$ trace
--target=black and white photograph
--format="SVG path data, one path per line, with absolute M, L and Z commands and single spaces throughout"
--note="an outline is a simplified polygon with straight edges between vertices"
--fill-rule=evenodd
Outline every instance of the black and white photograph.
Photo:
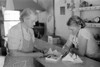
M 0 67 L 100 67 L 100 0 L 0 0 Z

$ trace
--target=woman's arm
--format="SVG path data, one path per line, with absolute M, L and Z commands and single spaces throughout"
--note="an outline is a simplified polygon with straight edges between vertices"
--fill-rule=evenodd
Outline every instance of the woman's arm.
M 78 49 L 74 48 L 73 48 L 69 50 L 73 53 L 75 53 L 79 55 L 84 56 L 86 54 L 87 44 L 88 40 L 84 38 L 81 36 L 80 36 L 78 40 L 79 40 L 79 44 Z
M 70 35 L 67 41 L 63 47 L 63 49 L 70 49 L 72 45 L 72 35 Z
M 37 52 L 32 53 L 34 52 L 25 52 L 17 50 L 9 50 L 9 53 L 13 56 L 21 56 L 34 57 L 39 57 L 43 56 L 43 53 Z
M 78 50 L 80 55 L 84 56 L 86 53 L 87 47 L 87 43 L 89 41 L 81 36 L 79 38 L 79 45 Z
M 67 41 L 63 47 L 62 50 L 62 54 L 66 54 L 65 53 L 70 51 L 72 44 L 72 36 L 70 35 Z

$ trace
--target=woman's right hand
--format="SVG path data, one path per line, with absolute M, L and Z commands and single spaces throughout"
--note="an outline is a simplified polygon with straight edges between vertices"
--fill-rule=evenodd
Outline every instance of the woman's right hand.
M 35 57 L 43 57 L 44 55 L 44 54 L 40 52 L 37 52 L 33 54 Z

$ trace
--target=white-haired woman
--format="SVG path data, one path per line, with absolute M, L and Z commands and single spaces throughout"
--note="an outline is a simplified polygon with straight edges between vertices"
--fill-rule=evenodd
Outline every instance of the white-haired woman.
M 43 56 L 43 53 L 39 52 L 33 52 L 34 48 L 33 46 L 34 46 L 35 37 L 34 36 L 33 29 L 32 31 L 33 26 L 37 20 L 37 14 L 35 10 L 32 10 L 28 8 L 27 8 L 23 10 L 20 17 L 21 22 L 11 28 L 8 34 L 8 45 L 9 53 L 6 57 L 4 65 L 4 67 L 35 67 L 33 57 L 39 57 Z

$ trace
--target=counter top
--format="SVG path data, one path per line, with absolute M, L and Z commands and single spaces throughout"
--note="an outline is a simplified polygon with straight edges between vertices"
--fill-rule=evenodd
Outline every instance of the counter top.
M 79 64 L 79 63 L 74 64 L 76 63 L 65 61 L 67 62 L 63 61 L 63 63 L 60 59 L 57 63 L 49 62 L 48 62 L 43 58 L 36 59 L 39 61 L 46 67 L 100 67 L 100 62 L 98 62 L 94 60 L 90 59 L 86 57 L 81 57 L 81 58 L 83 61 L 84 62 Z M 39 49 L 48 48 L 49 50 L 50 47 L 53 48 L 55 47 L 56 49 L 59 48 L 58 51 L 61 51 L 61 48 L 57 47 L 54 46 L 44 41 L 40 40 L 36 40 L 35 44 L 37 44 Z
M 38 60 L 46 67 L 100 67 L 100 62 L 95 61 L 91 59 L 85 57 L 81 57 L 81 58 L 83 61 L 83 63 L 75 63 L 66 61 L 62 61 L 60 60 L 57 62 L 48 62 L 44 59 L 42 58 Z

